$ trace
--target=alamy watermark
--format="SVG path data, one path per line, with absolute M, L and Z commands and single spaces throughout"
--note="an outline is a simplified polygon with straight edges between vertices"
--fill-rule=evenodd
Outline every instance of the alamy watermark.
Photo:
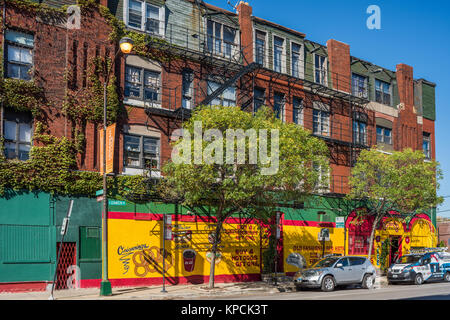
M 366 13 L 370 15 L 366 22 L 367 28 L 370 30 L 375 30 L 373 29 L 380 30 L 381 28 L 381 10 L 379 6 L 377 5 L 371 5 L 367 8 Z
M 195 121 L 194 125 L 193 138 L 189 131 L 180 129 L 173 132 L 172 137 L 172 141 L 176 140 L 178 137 L 182 137 L 182 141 L 173 148 L 172 155 L 172 161 L 177 164 L 192 164 L 199 165 L 203 164 L 234 165 L 234 164 L 241 165 L 246 164 L 261 165 L 261 175 L 275 175 L 279 169 L 279 129 L 273 129 L 269 130 L 265 129 L 254 130 L 256 129 L 227 129 L 224 134 L 218 129 L 209 129 L 203 132 L 202 121 Z M 270 145 L 270 155 L 269 152 L 269 143 Z

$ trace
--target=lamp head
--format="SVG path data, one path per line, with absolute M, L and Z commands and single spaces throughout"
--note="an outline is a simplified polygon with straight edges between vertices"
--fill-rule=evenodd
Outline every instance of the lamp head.
M 132 51 L 133 45 L 134 43 L 132 39 L 128 37 L 122 37 L 124 38 L 120 39 L 119 44 L 121 50 L 123 54 L 128 54 Z

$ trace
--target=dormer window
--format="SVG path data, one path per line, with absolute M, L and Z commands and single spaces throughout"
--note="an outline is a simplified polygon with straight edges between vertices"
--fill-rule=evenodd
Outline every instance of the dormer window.
M 165 8 L 153 5 L 144 1 L 136 0 L 127 0 L 125 8 L 125 13 L 124 13 L 126 25 L 131 28 L 140 30 L 149 33 L 153 35 L 164 36 L 165 30 L 165 26 L 164 22 L 165 18 Z

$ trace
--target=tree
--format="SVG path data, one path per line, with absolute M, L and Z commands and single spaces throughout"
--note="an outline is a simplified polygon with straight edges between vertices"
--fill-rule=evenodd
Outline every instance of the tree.
M 358 219 L 362 219 L 372 215 L 374 220 L 369 241 L 369 247 L 368 258 L 371 259 L 374 235 L 379 223 L 386 217 L 392 216 L 392 212 L 398 212 L 407 220 L 417 213 L 427 211 L 436 206 L 443 201 L 442 197 L 438 197 L 439 181 L 443 176 L 438 162 L 426 160 L 423 152 L 406 149 L 402 151 L 395 151 L 391 154 L 383 153 L 375 147 L 370 150 L 363 150 L 360 155 L 349 179 L 349 183 L 351 190 L 347 197 L 351 200 L 364 200 L 368 203 L 367 210 L 358 211 Z
M 254 116 L 235 107 L 210 106 L 196 109 L 189 121 L 184 123 L 179 140 L 175 142 L 171 160 L 163 168 L 164 179 L 160 186 L 161 196 L 168 201 L 177 201 L 183 205 L 189 207 L 195 215 L 206 215 L 210 211 L 201 208 L 211 208 L 210 214 L 216 221 L 212 237 L 213 242 L 211 250 L 212 254 L 209 283 L 210 288 L 214 288 L 215 259 L 217 254 L 224 222 L 233 214 L 242 213 L 249 217 L 264 219 L 273 216 L 276 210 L 276 205 L 284 201 L 299 200 L 304 196 L 311 193 L 319 183 L 319 172 L 311 170 L 313 163 L 327 169 L 328 163 L 327 159 L 328 149 L 323 141 L 311 136 L 310 132 L 295 124 L 287 124 L 275 118 L 271 110 L 263 106 Z

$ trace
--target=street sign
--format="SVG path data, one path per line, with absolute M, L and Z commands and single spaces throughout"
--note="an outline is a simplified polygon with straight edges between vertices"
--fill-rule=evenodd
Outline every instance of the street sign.
M 109 200 L 108 203 L 108 205 L 113 206 L 124 206 L 126 205 L 126 201 L 118 200 Z
M 66 234 L 68 221 L 68 218 L 64 218 L 62 223 L 61 230 L 60 234 L 62 235 Z
M 343 217 L 336 217 L 336 228 L 344 228 L 345 226 L 345 218 Z
M 277 212 L 276 215 L 276 239 L 280 239 L 281 235 L 281 234 L 280 225 L 279 227 L 281 213 L 279 212 Z
M 330 241 L 330 233 L 329 229 L 325 228 L 322 228 L 319 233 L 318 236 L 318 240 L 321 241 Z
M 97 197 L 103 195 L 103 189 L 96 191 L 96 195 Z
M 98 201 L 96 202 L 102 202 L 104 200 L 104 196 L 102 195 L 98 196 L 97 196 L 96 200 Z
M 173 239 L 172 226 L 172 216 L 171 214 L 167 214 L 163 216 L 164 218 L 164 240 L 171 240 Z

